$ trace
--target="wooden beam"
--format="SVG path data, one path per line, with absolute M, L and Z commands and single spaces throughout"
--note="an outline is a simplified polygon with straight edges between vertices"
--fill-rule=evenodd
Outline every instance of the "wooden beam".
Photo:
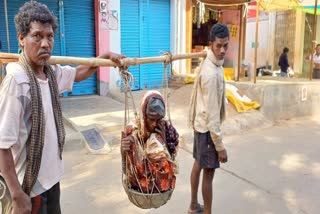
M 171 56 L 171 60 L 168 55 L 164 55 L 155 57 L 137 58 L 125 58 L 121 60 L 121 66 L 132 66 L 136 65 L 153 63 L 166 62 L 177 60 L 187 59 L 194 58 L 206 57 L 206 52 L 199 52 L 197 53 L 177 54 Z M 48 64 L 64 64 L 85 65 L 95 67 L 101 66 L 110 67 L 119 66 L 112 61 L 108 59 L 94 58 L 70 57 L 62 56 L 52 56 L 49 60 Z M 19 54 L 16 54 L 0 52 L 0 62 L 16 62 L 19 58 Z
M 9 58 L 5 58 L 1 59 L 0 57 L 0 66 L 4 64 L 7 64 L 11 62 L 17 62 L 17 60 L 15 59 Z
M 249 0 L 200 0 L 201 2 L 209 4 L 216 4 L 223 5 L 228 6 L 226 5 L 242 4 L 249 2 Z
M 255 40 L 255 44 L 254 61 L 254 65 L 253 78 L 254 76 L 253 82 L 256 83 L 256 77 L 257 61 L 257 57 L 258 41 L 258 36 L 259 20 L 259 1 L 257 1 L 256 8 L 256 25 Z
M 316 39 L 317 23 L 317 12 L 318 0 L 315 0 L 314 17 L 313 29 L 312 46 L 311 60 L 310 71 L 310 80 L 314 79 L 313 78 L 313 75 L 314 59 L 313 55 L 315 51 L 316 45 Z
M 210 8 L 216 10 L 239 10 L 239 5 L 230 6 L 226 6 L 210 5 L 206 5 L 206 8 Z
M 240 10 L 239 8 L 240 16 L 240 24 L 239 29 L 238 33 L 239 32 L 238 49 L 238 61 L 237 76 L 236 81 L 240 81 L 239 80 L 241 68 L 241 62 L 242 56 L 241 58 L 242 50 L 241 52 L 242 46 L 242 37 L 243 15 L 243 6 L 239 6 Z
M 187 53 L 191 53 L 192 51 L 192 22 L 193 24 L 192 15 L 192 9 L 193 3 L 192 5 L 192 0 L 186 0 L 186 51 Z M 192 63 L 191 59 L 187 59 L 186 62 L 186 71 L 187 73 L 191 73 L 192 69 Z
M 241 62 L 243 62 L 245 58 L 246 42 L 246 34 L 247 18 L 247 14 L 243 19 L 242 35 L 242 42 L 241 40 L 242 46 L 241 45 L 242 49 L 242 57 Z

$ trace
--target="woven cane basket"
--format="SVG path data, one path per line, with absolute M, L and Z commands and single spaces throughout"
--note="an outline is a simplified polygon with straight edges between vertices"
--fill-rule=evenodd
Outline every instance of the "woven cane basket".
M 173 189 L 171 189 L 165 192 L 159 193 L 154 193 L 150 194 L 144 193 L 139 192 L 132 189 L 129 189 L 127 185 L 124 184 L 124 188 L 128 197 L 129 200 L 135 205 L 140 208 L 145 209 L 157 208 L 167 203 L 168 199 L 169 201 L 171 197 L 173 192 Z

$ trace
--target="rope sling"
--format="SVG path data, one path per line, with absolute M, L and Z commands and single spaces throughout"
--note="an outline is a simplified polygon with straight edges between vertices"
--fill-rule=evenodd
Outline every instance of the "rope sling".
M 153 174 L 151 174 L 152 180 L 151 189 L 143 189 L 137 174 L 138 170 L 131 156 L 126 153 L 123 159 L 122 178 L 122 183 L 129 200 L 136 206 L 140 208 L 145 209 L 158 208 L 166 203 L 171 197 L 174 190 L 174 187 L 166 191 L 162 192 L 155 181 L 156 179 Z M 130 114 L 128 105 L 129 101 L 130 98 L 132 102 L 133 111 L 135 120 L 139 120 L 139 118 L 133 96 L 132 97 L 131 86 L 134 81 L 132 74 L 128 70 L 128 66 L 121 66 L 119 70 L 122 81 L 124 84 L 125 106 L 124 127 L 125 129 L 127 125 L 129 120 L 129 114 Z M 166 114 L 168 118 L 168 121 L 171 125 L 171 120 L 168 105 L 168 88 L 167 69 L 167 65 L 170 64 L 172 70 L 172 55 L 169 53 L 165 53 L 166 59 L 164 62 L 163 86 L 164 101 L 166 106 Z M 149 164 L 152 163 L 146 154 L 144 147 L 144 142 L 140 134 L 138 134 L 138 140 L 134 143 L 137 148 L 142 152 L 145 160 L 143 165 L 145 173 L 150 172 L 150 168 L 148 171 Z M 130 183 L 129 178 L 129 172 L 134 175 L 135 183 L 137 183 L 140 189 L 133 189 Z M 173 163 L 174 157 L 171 158 L 173 159 L 168 161 Z M 124 132 L 123 132 L 121 137 L 125 137 Z M 139 129 L 137 133 L 141 133 Z

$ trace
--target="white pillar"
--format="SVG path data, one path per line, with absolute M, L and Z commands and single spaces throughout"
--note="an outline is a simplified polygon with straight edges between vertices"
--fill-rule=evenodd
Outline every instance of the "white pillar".
M 171 0 L 171 52 L 174 54 L 186 53 L 186 0 Z M 173 62 L 173 68 L 176 73 L 186 73 L 186 64 L 185 60 L 178 60 Z

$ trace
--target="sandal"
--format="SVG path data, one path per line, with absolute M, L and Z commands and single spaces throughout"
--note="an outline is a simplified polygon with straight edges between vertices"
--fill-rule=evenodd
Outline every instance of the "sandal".
M 188 214 L 198 214 L 203 213 L 204 209 L 204 206 L 199 204 L 197 208 L 192 210 L 192 209 L 189 208 L 188 210 Z

